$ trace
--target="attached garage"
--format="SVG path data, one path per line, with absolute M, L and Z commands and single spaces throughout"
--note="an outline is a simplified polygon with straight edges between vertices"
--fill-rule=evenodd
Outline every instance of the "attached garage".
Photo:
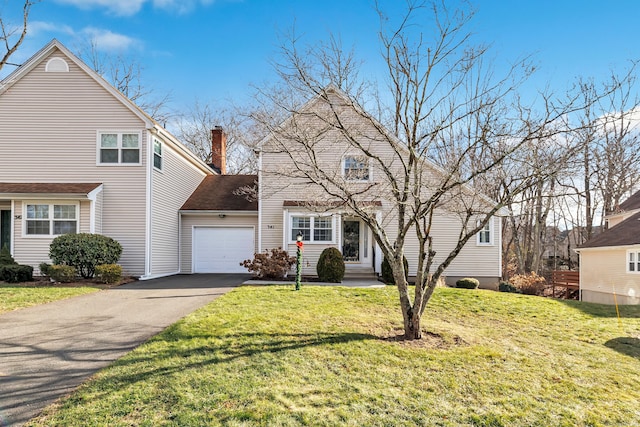
M 255 251 L 255 232 L 253 227 L 193 227 L 193 273 L 247 273 L 246 269 L 239 264 L 244 260 L 252 259 Z

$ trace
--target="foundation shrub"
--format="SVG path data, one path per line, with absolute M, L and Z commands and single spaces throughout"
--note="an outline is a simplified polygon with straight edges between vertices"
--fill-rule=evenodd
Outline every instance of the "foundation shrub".
M 122 279 L 122 267 L 117 264 L 104 264 L 96 266 L 95 272 L 98 283 L 111 284 L 119 283 Z
M 67 234 L 56 237 L 52 242 L 50 246 L 49 256 L 55 264 L 66 265 L 75 267 L 78 273 L 84 278 L 90 278 L 94 276 L 96 266 L 103 264 L 113 264 L 118 261 L 122 252 L 122 248 L 120 244 L 112 238 L 98 234 L 84 233 L 77 234 Z
M 324 249 L 319 258 L 317 265 L 317 274 L 320 280 L 324 282 L 340 283 L 344 277 L 345 271 L 345 263 L 342 255 L 337 248 L 332 247 Z
M 479 280 L 474 278 L 463 278 L 456 281 L 456 286 L 457 288 L 470 289 L 477 289 L 479 286 Z
M 286 251 L 280 248 L 273 248 L 262 253 L 255 253 L 253 259 L 247 259 L 240 263 L 240 265 L 246 268 L 249 272 L 253 273 L 258 277 L 264 279 L 281 279 L 285 278 L 287 274 L 296 262 L 296 258 L 289 255 Z

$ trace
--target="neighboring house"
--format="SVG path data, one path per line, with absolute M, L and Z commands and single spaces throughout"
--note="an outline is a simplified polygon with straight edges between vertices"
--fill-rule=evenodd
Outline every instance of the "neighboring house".
M 397 228 L 394 204 L 385 197 L 383 173 L 347 140 L 341 132 L 324 125 L 320 117 L 328 108 L 324 100 L 317 96 L 299 109 L 298 119 L 290 118 L 280 125 L 278 135 L 269 135 L 260 143 L 258 250 L 282 246 L 293 254 L 295 250 L 296 235 L 302 232 L 304 244 L 303 274 L 315 274 L 317 261 L 322 251 L 328 247 L 336 247 L 341 251 L 346 262 L 346 271 L 380 273 L 383 256 L 368 226 L 340 204 L 317 184 L 310 184 L 308 179 L 295 173 L 296 166 L 292 158 L 304 150 L 287 136 L 289 127 L 294 132 L 301 132 L 313 139 L 313 162 L 317 162 L 327 183 L 334 179 L 351 187 L 361 206 L 369 210 L 383 226 L 390 239 L 394 238 Z M 496 217 L 490 220 L 485 229 L 467 243 L 445 272 L 448 284 L 454 283 L 458 278 L 471 276 L 479 279 L 483 287 L 497 287 L 501 274 L 501 220 Z M 353 129 L 352 135 L 361 135 L 362 143 L 372 156 L 387 160 L 387 164 L 399 164 L 396 150 L 403 150 L 401 141 L 395 140 L 394 145 L 376 140 L 382 126 L 349 102 L 346 95 L 338 89 L 330 86 L 326 92 L 340 112 L 340 121 Z M 457 243 L 461 224 L 456 212 L 446 212 L 443 208 L 433 220 L 432 233 L 437 263 L 441 262 Z M 409 264 L 409 275 L 415 277 L 418 257 L 417 237 L 410 230 L 405 246 L 405 254 Z M 432 177 L 441 180 L 441 169 L 425 160 L 422 171 L 424 182 L 428 183 Z M 469 187 L 467 197 L 489 200 Z
M 180 272 L 179 235 L 179 209 L 203 180 L 215 172 L 188 150 L 170 134 L 57 41 L 53 40 L 0 83 L 0 233 L 2 245 L 7 245 L 18 262 L 34 266 L 37 275 L 39 263 L 49 261 L 48 252 L 50 243 L 56 235 L 72 232 L 100 233 L 116 239 L 124 247 L 120 261 L 126 274 L 147 278 L 173 274 Z
M 634 194 L 626 201 L 620 205 L 620 209 L 606 218 L 609 228 L 586 242 L 576 249 L 580 256 L 580 292 L 582 301 L 612 304 L 640 304 L 640 191 Z
M 207 165 L 55 39 L 0 83 L 0 245 L 7 245 L 17 262 L 34 266 L 48 260 L 49 245 L 56 235 L 72 232 L 100 233 L 118 240 L 124 248 L 120 262 L 126 273 L 143 279 L 181 273 L 246 273 L 239 263 L 256 253 L 280 246 L 294 254 L 296 234 L 303 233 L 305 243 L 303 273 L 315 276 L 317 259 L 324 248 L 336 247 L 342 252 L 350 272 L 372 275 L 381 271 L 382 254 L 367 226 L 359 219 L 340 207 L 328 194 L 316 194 L 300 179 L 284 179 L 277 171 L 294 167 L 290 157 L 267 150 L 273 135 L 261 142 L 259 175 L 224 175 L 226 139 L 220 127 L 212 130 L 213 165 Z M 463 276 L 477 277 L 485 287 L 496 286 L 501 274 L 501 222 L 497 216 L 473 239 L 469 241 L 444 273 L 450 283 Z M 350 151 L 338 134 L 327 134 L 321 143 L 326 145 L 323 159 L 326 173 L 357 178 L 356 185 L 378 185 L 380 174 L 357 154 Z M 460 230 L 460 220 L 454 215 L 443 212 L 434 219 L 433 232 L 437 263 L 454 247 Z M 395 230 L 391 203 L 375 191 L 363 194 L 362 205 L 373 211 L 392 237 Z M 417 251 L 415 237 L 407 240 L 405 250 L 411 275 L 415 275 Z M 376 155 L 392 157 L 390 146 L 371 146 Z M 309 101 L 304 109 L 320 108 L 317 99 Z M 427 163 L 428 173 L 439 174 L 437 167 Z M 464 197 L 480 196 L 469 187 Z M 336 89 L 333 96 L 344 96 Z

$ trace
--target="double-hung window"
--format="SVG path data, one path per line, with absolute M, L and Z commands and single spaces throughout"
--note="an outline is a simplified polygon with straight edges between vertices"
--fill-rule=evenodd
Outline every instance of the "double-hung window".
M 130 132 L 99 132 L 98 138 L 99 150 L 98 160 L 99 164 L 133 164 L 137 165 L 141 163 L 141 137 L 140 133 Z
M 640 250 L 628 250 L 627 253 L 627 272 L 632 273 L 640 273 Z
M 159 169 L 157 170 L 162 170 L 162 143 L 159 141 L 154 139 L 153 146 L 154 153 L 153 154 L 153 162 L 154 168 Z
M 343 159 L 343 176 L 346 181 L 370 181 L 370 170 L 368 158 L 363 155 L 346 155 Z
M 492 227 L 493 219 L 492 217 L 478 233 L 477 242 L 478 245 L 493 245 L 492 232 Z
M 78 232 L 78 206 L 74 204 L 36 204 L 26 204 L 26 235 L 43 236 L 59 235 Z
M 291 241 L 296 241 L 298 233 L 300 233 L 304 242 L 328 243 L 333 242 L 333 217 L 329 215 L 325 216 L 295 216 L 291 216 L 290 226 L 290 233 Z

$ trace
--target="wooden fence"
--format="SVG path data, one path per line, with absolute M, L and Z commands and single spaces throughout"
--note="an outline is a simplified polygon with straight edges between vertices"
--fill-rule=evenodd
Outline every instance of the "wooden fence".
M 560 296 L 567 298 L 573 293 L 574 294 L 576 293 L 571 291 L 579 291 L 579 271 L 557 270 L 552 271 L 551 286 L 552 284 L 552 296 L 556 298 L 556 288 L 559 288 L 560 292 Z

